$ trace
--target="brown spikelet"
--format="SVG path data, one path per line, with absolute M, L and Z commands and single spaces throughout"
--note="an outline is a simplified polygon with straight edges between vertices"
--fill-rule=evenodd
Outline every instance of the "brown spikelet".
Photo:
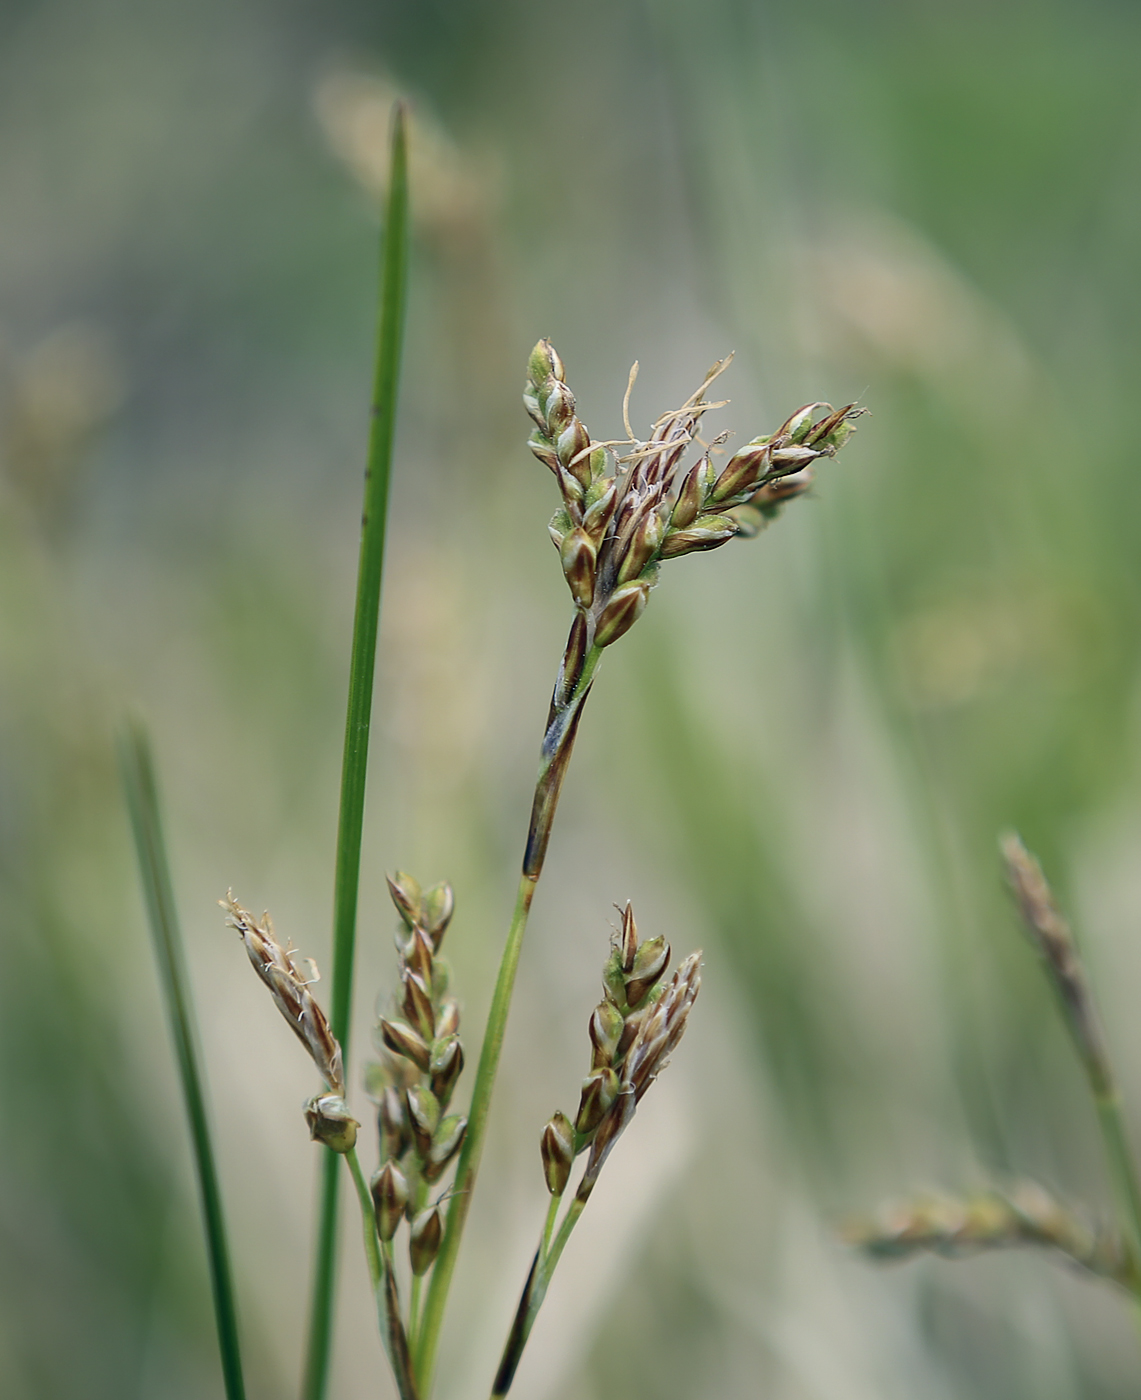
M 307 1050 L 332 1093 L 342 1097 L 345 1092 L 341 1049 L 333 1035 L 326 1016 L 308 990 L 308 982 L 317 978 L 304 979 L 295 962 L 293 950 L 285 948 L 277 941 L 268 912 L 259 921 L 235 901 L 230 890 L 220 904 L 226 910 L 228 924 L 238 931 L 254 968 L 271 993 L 279 1009 Z

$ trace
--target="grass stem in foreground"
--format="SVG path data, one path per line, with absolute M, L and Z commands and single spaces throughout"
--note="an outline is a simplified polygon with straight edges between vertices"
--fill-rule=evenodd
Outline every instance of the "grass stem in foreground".
M 382 242 L 379 324 L 350 670 L 336 858 L 334 896 L 331 1025 L 347 1062 L 348 1054 L 363 814 L 389 488 L 406 299 L 408 248 L 408 181 L 404 108 L 397 104 L 393 118 L 390 173 Z M 322 1400 L 327 1386 L 332 1336 L 339 1171 L 335 1154 L 329 1152 L 324 1162 L 303 1397 L 307 1400 Z
M 541 871 L 562 784 L 573 747 L 582 711 L 603 649 L 592 646 L 583 659 L 564 703 L 554 703 L 543 743 L 531 819 L 515 907 L 499 969 L 480 1054 L 464 1145 L 459 1159 L 440 1252 L 435 1263 L 416 1342 L 415 1373 L 425 1395 L 430 1393 L 441 1323 L 479 1165 L 494 1086 L 523 939 L 533 896 Z
M 144 896 L 180 1074 L 193 1145 L 204 1224 L 223 1377 L 228 1400 L 244 1400 L 245 1389 L 241 1362 L 235 1298 L 221 1197 L 207 1114 L 191 989 L 187 973 L 162 827 L 150 744 L 145 728 L 136 720 L 125 730 L 119 745 L 120 768 L 134 836 Z

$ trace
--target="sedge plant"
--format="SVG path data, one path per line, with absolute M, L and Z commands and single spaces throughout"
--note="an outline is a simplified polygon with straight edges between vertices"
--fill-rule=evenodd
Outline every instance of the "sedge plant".
M 528 360 L 523 402 L 533 424 L 529 448 L 553 476 L 560 503 L 548 527 L 570 592 L 574 612 L 544 728 L 514 910 L 506 936 L 466 1112 L 452 1110 L 467 1055 L 459 1033 L 460 1007 L 442 945 L 454 919 L 454 896 L 446 882 L 425 890 L 405 871 L 389 877 L 397 918 L 395 987 L 373 1029 L 377 1057 L 364 1071 L 376 1126 L 377 1167 L 368 1177 L 357 1156 L 362 1128 L 351 1107 L 346 1059 L 372 686 L 407 269 L 408 182 L 403 113 L 396 111 L 381 270 L 380 326 L 351 664 L 334 889 L 332 1002 L 328 1017 L 311 991 L 316 971 L 276 934 L 268 913 L 256 918 L 229 893 L 222 903 L 258 974 L 324 1082 L 304 1110 L 311 1137 L 325 1150 L 303 1400 L 321 1400 L 326 1393 L 334 1311 L 334 1247 L 340 1160 L 345 1162 L 360 1211 L 365 1258 L 382 1338 L 401 1400 L 425 1400 L 432 1390 L 439 1340 L 459 1249 L 472 1204 L 521 950 L 575 739 L 604 654 L 636 625 L 667 562 L 756 536 L 813 482 L 815 464 L 836 454 L 853 431 L 856 405 L 805 404 L 775 430 L 729 452 L 725 432 L 707 441 L 701 434 L 706 414 L 725 405 L 706 396 L 732 357 L 716 362 L 682 406 L 659 415 L 641 439 L 629 419 L 636 364 L 625 389 L 622 438 L 596 440 L 580 417 L 563 362 L 549 340 L 539 340 Z M 664 935 L 641 939 L 632 909 L 624 907 L 603 970 L 603 997 L 589 1017 L 590 1065 L 573 1115 L 558 1111 L 540 1131 L 540 1161 L 551 1201 L 489 1393 L 506 1395 L 554 1272 L 612 1150 L 683 1035 L 701 982 L 701 953 L 693 952 L 669 975 L 671 949 Z M 156 827 L 138 841 L 145 876 L 148 850 L 161 839 Z M 579 1156 L 586 1158 L 573 1190 L 570 1182 Z

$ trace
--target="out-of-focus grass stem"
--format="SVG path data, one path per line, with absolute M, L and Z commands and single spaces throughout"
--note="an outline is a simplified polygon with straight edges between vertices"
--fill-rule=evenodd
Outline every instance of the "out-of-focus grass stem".
M 1136 1164 L 1128 1140 L 1118 1093 L 1111 1087 L 1108 1091 L 1094 1096 L 1102 1139 L 1121 1228 L 1129 1243 L 1134 1262 L 1134 1292 L 1141 1308 L 1141 1194 L 1139 1190 Z M 1137 1318 L 1141 1326 L 1141 1312 Z
M 391 464 L 406 303 L 408 248 L 408 192 L 405 112 L 399 103 L 393 114 L 390 170 L 382 241 L 378 338 L 365 484 L 356 603 L 351 655 L 334 886 L 331 1026 L 347 1060 L 348 1056 L 360 859 L 371 712 Z M 326 1391 L 331 1350 L 339 1173 L 335 1154 L 329 1152 L 324 1163 L 303 1400 L 322 1400 Z
M 145 902 L 182 1084 L 197 1170 L 224 1383 L 228 1400 L 244 1400 L 245 1394 L 234 1291 L 221 1195 L 207 1114 L 194 1011 L 162 827 L 149 738 L 143 725 L 135 720 L 124 731 L 119 745 L 120 768 L 131 820 Z

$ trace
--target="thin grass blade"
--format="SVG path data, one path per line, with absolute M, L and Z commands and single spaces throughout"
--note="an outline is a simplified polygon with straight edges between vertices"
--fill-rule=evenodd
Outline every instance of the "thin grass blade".
M 348 1058 L 361 845 L 372 701 L 391 466 L 406 299 L 408 250 L 408 193 L 405 112 L 399 103 L 393 113 L 390 174 L 382 239 L 379 322 L 370 436 L 368 449 L 340 800 L 334 894 L 331 1022 L 333 1033 Z M 303 1400 L 324 1400 L 331 1352 L 339 1172 L 336 1154 L 329 1152 L 324 1163 Z
M 244 1400 L 245 1393 L 234 1292 L 223 1209 L 207 1113 L 191 989 L 187 973 L 162 827 L 149 737 L 141 723 L 134 722 L 125 730 L 119 745 L 120 768 L 136 846 L 142 887 L 184 1095 L 198 1178 L 224 1383 L 228 1400 Z

